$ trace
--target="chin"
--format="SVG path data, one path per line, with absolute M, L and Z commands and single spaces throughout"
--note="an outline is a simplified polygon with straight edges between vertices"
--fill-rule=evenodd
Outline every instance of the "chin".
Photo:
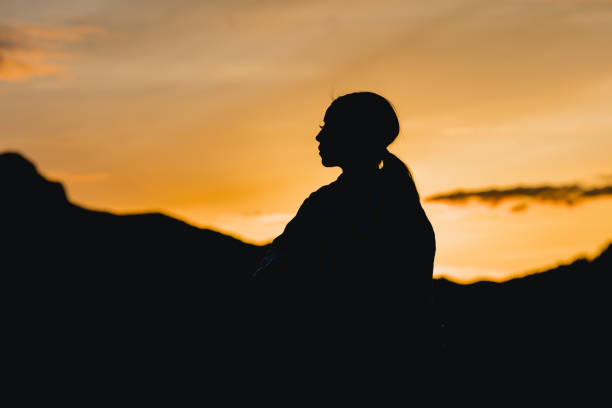
M 333 160 L 333 158 L 328 155 L 319 153 L 321 157 L 321 161 L 323 166 L 326 167 L 333 167 L 338 166 L 337 160 Z
M 323 160 L 322 163 L 323 166 L 326 167 L 332 167 L 334 166 L 330 164 Z
M 322 165 L 325 167 L 334 167 L 339 165 L 333 162 L 327 161 L 329 160 L 322 159 Z

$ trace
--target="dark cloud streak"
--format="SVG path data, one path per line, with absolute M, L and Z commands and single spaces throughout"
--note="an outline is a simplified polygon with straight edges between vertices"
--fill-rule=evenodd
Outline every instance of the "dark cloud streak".
M 582 203 L 582 202 L 600 197 L 612 197 L 612 185 L 596 187 L 585 187 L 575 184 L 556 186 L 549 185 L 533 186 L 521 186 L 506 188 L 496 188 L 480 190 L 456 190 L 451 192 L 439 194 L 427 197 L 425 201 L 434 202 L 441 202 L 449 204 L 463 204 L 470 200 L 478 200 L 494 207 L 504 201 L 522 201 L 512 207 L 512 212 L 519 212 L 525 210 L 530 202 L 572 206 Z

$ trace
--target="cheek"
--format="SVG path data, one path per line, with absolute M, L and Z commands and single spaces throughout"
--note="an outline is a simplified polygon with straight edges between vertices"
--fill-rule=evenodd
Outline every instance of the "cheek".
M 335 159 L 339 157 L 341 154 L 341 150 L 339 149 L 335 146 L 326 146 L 325 148 L 321 150 L 321 154 L 326 157 L 331 159 L 331 158 Z
M 323 161 L 328 163 L 335 162 L 338 160 L 338 152 L 333 149 L 334 148 L 327 148 L 321 149 L 320 154 L 321 157 Z

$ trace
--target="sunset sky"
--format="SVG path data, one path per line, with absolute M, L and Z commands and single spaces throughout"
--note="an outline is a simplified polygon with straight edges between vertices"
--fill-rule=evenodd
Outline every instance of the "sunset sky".
M 0 0 L 0 151 L 18 151 L 35 163 L 44 176 L 64 183 L 70 200 L 85 207 L 120 212 L 161 211 L 191 223 L 229 233 L 250 242 L 264 243 L 278 235 L 310 192 L 335 180 L 341 170 L 321 167 L 315 139 L 326 109 L 333 98 L 354 91 L 374 91 L 388 98 L 396 108 L 401 124 L 400 136 L 390 148 L 411 168 L 438 240 L 434 274 L 465 282 L 481 279 L 500 280 L 574 259 L 577 255 L 595 256 L 612 236 L 612 1 L 586 0 L 280 1 L 240 1 Z

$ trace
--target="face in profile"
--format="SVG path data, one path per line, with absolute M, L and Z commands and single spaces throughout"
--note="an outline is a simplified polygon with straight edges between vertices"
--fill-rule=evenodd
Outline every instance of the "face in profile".
M 359 131 L 352 126 L 351 120 L 338 114 L 330 114 L 328 110 L 324 118 L 324 124 L 320 125 L 321 129 L 315 138 L 319 143 L 318 147 L 323 166 L 328 167 L 338 166 L 344 168 L 349 166 L 353 166 L 370 161 L 368 158 L 372 153 L 372 149 L 363 142 L 363 138 L 359 136 Z
M 324 124 L 320 126 L 321 129 L 315 139 L 319 142 L 319 154 L 321 158 L 323 166 L 328 167 L 341 166 L 343 161 L 342 158 L 342 146 L 344 145 L 343 140 L 345 137 L 345 133 L 342 128 L 341 122 L 333 118 L 326 114 L 324 120 Z

